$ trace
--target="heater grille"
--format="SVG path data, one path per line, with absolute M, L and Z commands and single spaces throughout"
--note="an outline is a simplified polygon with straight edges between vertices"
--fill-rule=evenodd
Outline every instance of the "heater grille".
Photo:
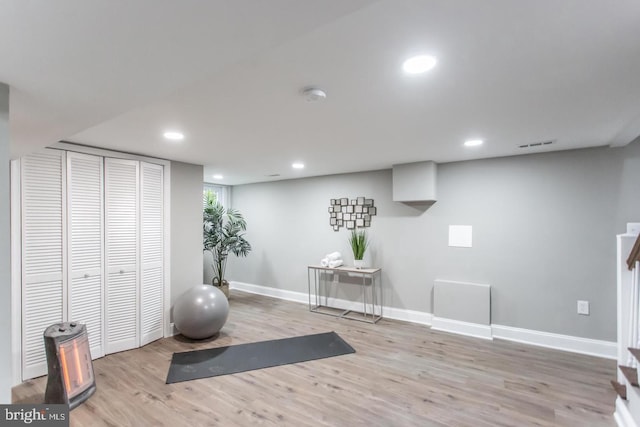
M 48 377 L 45 395 L 45 403 L 56 403 L 69 404 L 71 410 L 85 400 L 95 392 L 95 381 L 88 337 L 85 325 L 71 322 L 53 324 L 45 330 L 44 337 L 48 368 Z
M 91 386 L 94 381 L 87 334 L 59 343 L 59 355 L 61 364 L 62 374 L 66 392 L 70 399 L 76 396 Z

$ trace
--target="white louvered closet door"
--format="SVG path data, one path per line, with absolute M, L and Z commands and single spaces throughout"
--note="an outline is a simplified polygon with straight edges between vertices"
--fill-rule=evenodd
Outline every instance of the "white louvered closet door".
M 140 311 L 140 329 L 141 346 L 163 337 L 163 317 L 164 275 L 163 263 L 164 247 L 164 203 L 163 166 L 142 162 L 140 166 L 141 199 L 140 220 L 141 242 L 141 279 L 140 294 L 141 298 Z
M 47 368 L 43 337 L 44 330 L 52 324 L 62 321 L 66 310 L 64 293 L 66 272 L 64 248 L 65 240 L 65 195 L 64 152 L 50 149 L 21 158 L 22 266 L 22 375 L 24 380 L 46 374 Z
M 92 358 L 104 356 L 103 341 L 103 184 L 103 157 L 67 152 L 67 209 L 68 247 L 68 320 L 85 324 L 88 332 Z
M 105 232 L 106 246 L 105 319 L 105 353 L 108 354 L 138 347 L 139 343 L 139 315 L 138 311 L 139 303 L 138 269 L 139 265 L 138 192 L 139 162 L 135 161 L 110 158 L 105 158 Z

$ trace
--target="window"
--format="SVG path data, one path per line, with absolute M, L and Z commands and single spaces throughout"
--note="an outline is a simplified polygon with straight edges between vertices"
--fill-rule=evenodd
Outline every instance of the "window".
M 224 206 L 228 206 L 230 201 L 229 186 L 224 186 L 207 183 L 203 183 L 203 208 L 204 206 L 205 200 L 204 196 L 207 191 L 212 191 L 216 195 L 217 201 L 221 203 Z

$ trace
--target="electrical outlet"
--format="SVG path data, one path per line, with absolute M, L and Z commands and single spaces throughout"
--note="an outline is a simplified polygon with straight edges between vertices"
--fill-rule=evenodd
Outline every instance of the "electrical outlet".
M 579 300 L 577 302 L 577 313 L 583 315 L 589 315 L 589 301 Z

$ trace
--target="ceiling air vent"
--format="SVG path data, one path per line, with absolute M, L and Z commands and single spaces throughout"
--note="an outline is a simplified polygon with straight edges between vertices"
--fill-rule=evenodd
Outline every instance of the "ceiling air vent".
M 550 145 L 556 142 L 554 141 L 556 140 L 547 140 L 549 141 L 544 141 L 536 142 L 528 144 L 519 145 L 519 148 L 532 148 Z

